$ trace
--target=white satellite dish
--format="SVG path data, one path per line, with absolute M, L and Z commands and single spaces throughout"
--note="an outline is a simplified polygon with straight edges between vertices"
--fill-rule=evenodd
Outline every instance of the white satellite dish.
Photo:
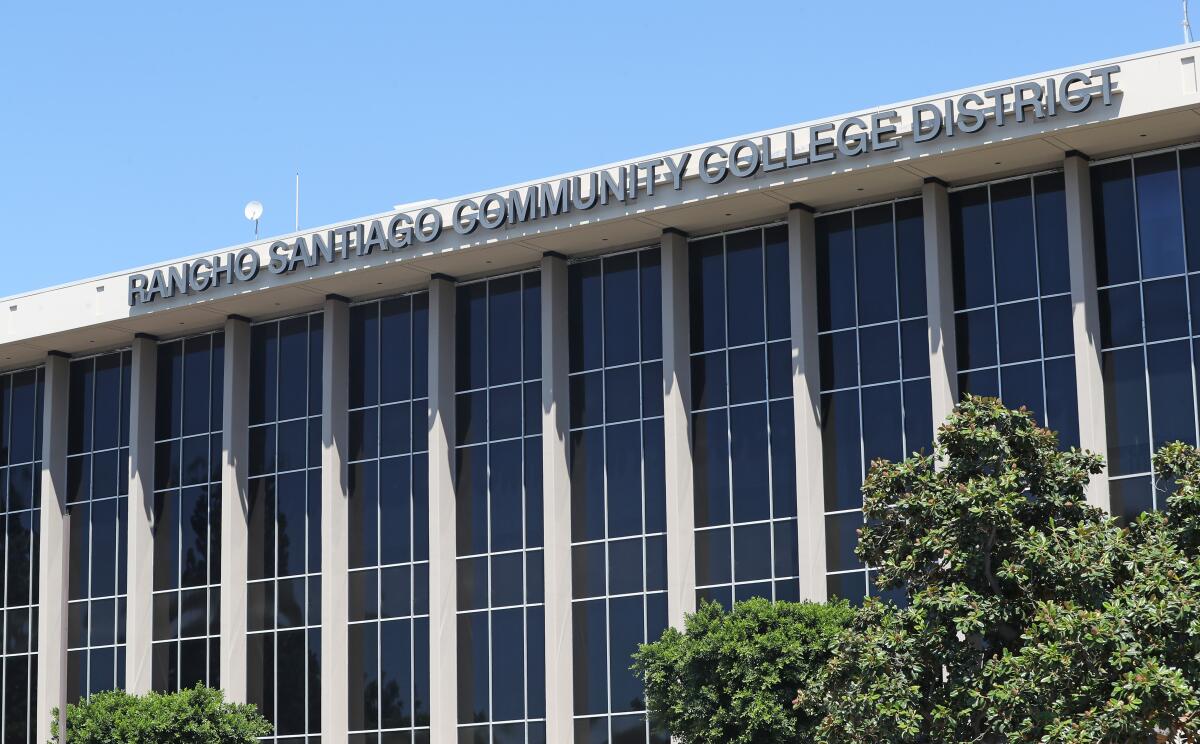
M 244 214 L 247 220 L 252 220 L 255 224 L 255 238 L 258 238 L 258 222 L 263 213 L 263 207 L 262 203 L 256 200 L 252 200 L 245 205 Z

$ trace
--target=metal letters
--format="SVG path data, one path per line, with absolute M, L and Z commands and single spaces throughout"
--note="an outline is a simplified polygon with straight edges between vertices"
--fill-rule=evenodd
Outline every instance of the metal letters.
M 730 178 L 739 179 L 902 147 L 901 114 L 896 110 L 886 110 L 778 133 L 783 142 L 768 136 L 706 146 L 694 161 L 691 151 L 601 169 L 560 179 L 460 200 L 453 205 L 424 206 L 414 214 L 396 213 L 384 224 L 379 218 L 270 243 L 265 258 L 268 272 L 278 275 L 363 256 L 432 243 L 442 236 L 447 220 L 453 232 L 467 237 L 478 230 L 493 231 L 616 202 L 623 204 L 654 195 L 656 188 L 682 189 L 686 179 L 694 178 L 714 186 Z M 1029 81 L 912 105 L 909 118 L 914 143 L 977 132 L 988 126 L 1000 127 L 1054 117 L 1061 111 L 1081 114 L 1098 98 L 1104 106 L 1112 106 L 1119 64 L 1086 71 L 1073 71 L 1041 81 Z M 128 302 L 131 307 L 181 295 L 201 293 L 211 288 L 252 282 L 261 272 L 263 259 L 255 248 L 247 248 L 128 276 Z

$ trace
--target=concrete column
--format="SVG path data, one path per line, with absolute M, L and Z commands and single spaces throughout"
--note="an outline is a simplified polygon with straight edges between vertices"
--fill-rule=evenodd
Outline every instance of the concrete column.
M 571 502 L 568 443 L 569 432 L 568 265 L 564 256 L 548 252 L 541 263 L 542 415 L 545 605 L 546 712 L 547 741 L 566 742 L 573 740 L 573 666 L 571 540 Z
M 225 324 L 222 413 L 221 590 L 220 681 L 228 701 L 244 703 L 247 699 L 246 631 L 247 627 L 248 495 L 248 426 L 251 329 L 248 318 L 230 315 Z
M 951 248 L 949 202 L 946 184 L 938 179 L 927 177 L 922 190 L 929 345 L 931 381 L 932 420 L 935 431 L 952 411 L 958 400 L 954 310 L 952 252 Z
M 58 708 L 60 740 L 66 739 L 67 613 L 69 550 L 69 517 L 66 506 L 67 490 L 67 452 L 70 364 L 67 355 L 53 351 L 48 354 L 45 365 L 43 417 L 43 461 L 40 486 L 41 494 L 39 555 L 39 593 L 36 716 L 36 742 L 50 741 L 51 709 Z
M 151 690 L 152 674 L 153 574 L 154 541 L 155 417 L 158 344 L 155 337 L 139 332 L 132 343 L 131 376 L 129 474 L 127 509 L 128 531 L 126 644 L 126 689 L 133 694 L 145 694 Z
M 789 272 L 796 469 L 799 558 L 799 587 L 801 600 L 824 602 L 827 598 L 822 431 L 821 427 L 820 366 L 818 341 L 815 219 L 812 208 L 802 204 L 792 204 L 788 212 Z
M 691 412 L 689 269 L 687 235 L 681 231 L 669 228 L 663 231 L 661 248 L 664 402 L 664 424 L 667 543 L 668 620 L 672 626 L 682 629 L 685 615 L 696 610 L 695 529 L 692 449 L 691 444 Z
M 1074 351 L 1081 448 L 1107 457 L 1106 418 L 1100 347 L 1100 335 L 1090 172 L 1086 156 L 1076 151 L 1069 151 L 1064 158 L 1065 190 Z M 1087 493 L 1088 503 L 1108 511 L 1111 507 L 1107 474 L 1103 473 L 1092 478 Z
M 322 558 L 321 606 L 322 636 L 321 702 L 322 742 L 329 744 L 344 744 L 347 740 L 348 718 L 348 489 L 348 469 L 349 305 L 346 298 L 328 294 L 324 306 L 322 377 L 322 450 L 321 463 L 322 513 L 321 524 Z
M 456 583 L 456 506 L 454 484 L 455 462 L 455 371 L 456 289 L 454 278 L 438 274 L 431 278 L 429 294 L 429 436 L 428 440 L 430 560 L 429 571 L 430 601 L 430 680 L 431 744 L 457 744 L 457 652 Z

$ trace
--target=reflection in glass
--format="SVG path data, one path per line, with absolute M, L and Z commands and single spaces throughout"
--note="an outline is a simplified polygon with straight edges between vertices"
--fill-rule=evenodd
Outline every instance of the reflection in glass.
M 248 487 L 249 556 L 248 575 L 247 697 L 276 727 L 270 741 L 283 741 L 285 736 L 309 737 L 311 743 L 320 733 L 320 698 L 321 636 L 320 629 L 321 543 L 320 450 L 312 445 L 321 430 L 323 314 L 315 313 L 251 326 L 250 439 L 265 442 L 263 449 L 277 455 L 252 467 Z
M 220 541 L 222 416 L 224 335 L 218 332 L 158 344 L 155 416 L 154 571 L 154 605 L 169 616 L 168 624 L 155 620 L 151 683 L 153 690 L 168 693 L 200 683 L 219 687 Z
M 4 541 L 3 566 L 5 589 L 0 598 L 0 606 L 4 611 L 5 642 L 0 654 L 3 664 L 2 715 L 5 741 L 29 744 L 34 741 L 37 717 L 43 714 L 36 710 L 38 568 L 40 499 L 38 494 L 42 455 L 41 434 L 45 370 L 38 368 L 0 375 L 0 493 L 7 492 L 7 499 L 2 505 Z M 72 649 L 87 645 L 87 601 L 68 604 L 69 643 Z
M 572 480 L 572 519 L 573 631 L 576 726 L 591 742 L 648 742 L 656 737 L 646 721 L 641 681 L 629 670 L 636 645 L 658 638 L 666 622 L 665 583 L 665 486 L 663 481 L 660 250 L 653 248 L 575 262 L 568 267 L 568 314 L 570 327 L 577 331 L 569 337 L 572 405 L 579 412 L 602 409 L 603 415 L 572 415 L 569 451 Z M 696 357 L 702 388 L 720 396 L 725 396 L 723 352 Z M 753 256 L 744 256 L 742 274 L 752 273 Z M 576 391 L 590 396 L 577 405 Z M 738 281 L 753 283 L 753 277 L 746 275 Z M 754 333 L 745 327 L 737 333 Z
M 1196 443 L 1196 341 L 1191 309 L 1200 288 L 1200 276 L 1186 273 L 1200 268 L 1200 152 L 1194 148 L 1126 158 L 1094 166 L 1091 170 L 1105 400 L 1110 491 L 1114 514 L 1130 520 L 1142 511 L 1164 508 L 1163 493 L 1151 474 L 1151 452 L 1173 440 Z
M 541 511 L 540 406 L 541 392 L 540 273 L 533 271 L 460 285 L 456 290 L 457 316 L 456 402 L 463 425 L 456 432 L 457 563 L 461 601 L 458 606 L 458 729 L 460 741 L 543 742 L 545 737 L 544 630 Z M 583 415 L 603 418 L 602 396 L 597 386 Z M 427 619 L 413 621 L 420 634 L 427 633 Z
M 349 468 L 349 509 L 350 621 L 348 641 L 349 727 L 350 739 L 428 737 L 429 716 L 428 503 L 426 438 L 415 439 L 411 432 L 427 427 L 428 296 L 427 292 L 352 306 L 350 316 L 350 355 L 352 444 Z M 487 584 L 486 558 L 459 564 L 458 605 L 464 609 L 486 606 Z M 486 411 L 481 411 L 480 430 L 486 422 Z
M 950 201 L 952 222 L 972 225 L 971 229 L 952 231 L 952 257 L 956 275 L 966 284 L 982 286 L 994 280 L 994 300 L 977 291 L 974 301 L 955 296 L 959 393 L 998 397 L 1010 408 L 1026 407 L 1041 424 L 1057 431 L 1063 449 L 1078 445 L 1078 420 L 1073 361 L 1065 220 L 1065 182 L 1061 172 L 1000 181 L 953 192 Z
M 930 451 L 932 443 L 924 266 L 923 216 L 920 199 L 909 199 L 820 216 L 816 220 L 817 291 L 821 377 L 821 418 L 828 586 L 829 594 L 858 602 L 868 593 L 867 572 L 854 554 L 856 531 L 862 525 L 861 483 L 873 458 L 897 459 L 914 450 Z M 983 287 L 968 274 L 955 274 L 956 294 L 967 297 L 983 296 Z M 960 350 L 978 354 L 977 344 L 962 340 L 978 337 L 971 328 L 959 328 Z M 960 234 L 977 230 L 978 214 L 971 212 L 953 226 Z M 995 353 L 994 343 L 981 347 Z
M 693 458 L 698 598 L 730 605 L 734 600 L 754 596 L 785 599 L 798 591 L 798 564 L 778 560 L 773 545 L 774 526 L 796 531 L 794 419 L 776 414 L 776 406 L 791 409 L 790 359 L 791 335 L 786 225 L 746 229 L 692 241 L 688 244 L 691 312 L 704 318 L 691 328 Z M 821 315 L 822 325 L 837 329 L 853 311 L 854 277 L 843 261 L 820 264 L 818 273 L 849 288 L 849 303 L 826 308 Z M 854 347 L 839 346 L 839 363 L 823 368 L 824 377 L 835 378 L 854 362 Z
M 126 526 L 128 476 L 130 351 L 125 350 L 70 362 L 71 416 L 68 429 L 68 510 L 70 517 L 70 538 L 71 572 L 68 591 L 69 615 L 85 620 L 90 632 L 69 633 L 67 668 L 68 701 L 74 702 L 93 693 L 123 687 L 125 680 L 124 639 L 127 571 Z

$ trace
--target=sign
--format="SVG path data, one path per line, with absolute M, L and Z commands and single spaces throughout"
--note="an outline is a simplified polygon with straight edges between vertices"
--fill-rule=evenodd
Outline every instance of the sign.
M 605 168 L 510 190 L 461 199 L 446 212 L 444 204 L 271 242 L 265 260 L 252 246 L 128 276 L 128 300 L 130 307 L 180 295 L 199 294 L 216 287 L 253 282 L 264 269 L 271 274 L 282 275 L 361 257 L 433 243 L 449 230 L 464 236 L 537 221 L 607 205 L 651 198 L 661 189 L 682 190 L 686 175 L 711 185 L 773 172 L 792 171 L 816 164 L 903 148 L 899 110 L 890 109 L 784 132 L 720 145 Z M 972 135 L 986 128 L 1086 111 L 1097 98 L 1105 106 L 1112 106 L 1118 64 L 1087 71 L 1075 71 L 1040 81 L 1028 81 L 913 105 L 910 111 L 911 139 L 915 143 Z

